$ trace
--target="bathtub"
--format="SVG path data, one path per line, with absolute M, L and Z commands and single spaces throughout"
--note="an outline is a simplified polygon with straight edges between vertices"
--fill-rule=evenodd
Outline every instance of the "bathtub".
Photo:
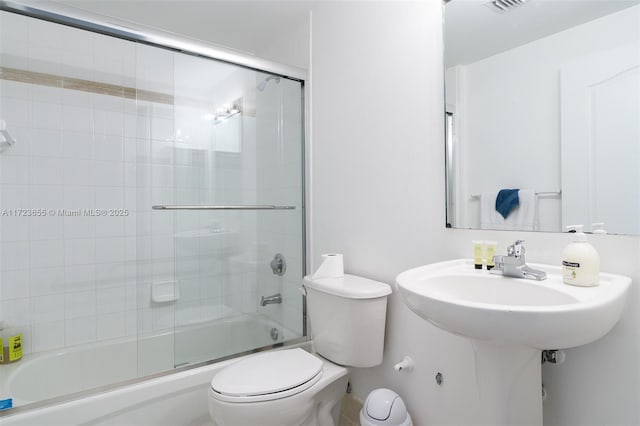
M 62 396 L 82 397 L 74 394 L 91 389 L 114 388 L 114 383 L 130 381 L 139 377 L 167 371 L 180 366 L 219 358 L 292 340 L 298 337 L 274 321 L 260 315 L 241 315 L 232 318 L 212 321 L 177 328 L 173 331 L 143 336 L 138 339 L 130 338 L 79 346 L 62 350 L 27 355 L 18 363 L 2 366 L 2 398 L 13 397 L 15 407 L 37 401 L 57 402 L 68 398 Z M 128 393 L 130 388 L 146 389 L 150 386 L 159 386 L 164 389 L 164 396 L 195 386 L 194 391 L 204 386 L 204 398 L 213 372 L 225 362 L 194 368 L 111 390 L 105 393 L 61 404 L 65 406 L 80 406 L 108 395 L 119 401 L 117 395 Z M 4 426 L 10 420 L 30 416 L 31 411 L 13 410 L 19 413 L 4 412 L 0 422 Z M 174 389 L 174 382 L 183 384 Z M 31 420 L 31 425 L 41 424 Z M 48 419 L 44 424 L 51 425 Z M 83 422 L 77 424 L 95 424 Z
M 213 426 L 208 411 L 208 391 L 212 377 L 218 371 L 243 357 L 236 358 L 178 372 L 59 404 L 36 408 L 25 411 L 6 412 L 0 419 L 1 426 L 105 426 L 109 425 L 130 426 Z M 311 351 L 311 342 L 303 342 L 282 348 L 301 347 Z

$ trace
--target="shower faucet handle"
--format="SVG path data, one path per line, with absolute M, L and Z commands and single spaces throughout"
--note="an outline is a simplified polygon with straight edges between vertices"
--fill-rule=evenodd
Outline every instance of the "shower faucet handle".
M 283 255 L 279 253 L 277 253 L 271 261 L 270 266 L 274 275 L 282 276 L 285 274 L 286 270 L 286 261 Z

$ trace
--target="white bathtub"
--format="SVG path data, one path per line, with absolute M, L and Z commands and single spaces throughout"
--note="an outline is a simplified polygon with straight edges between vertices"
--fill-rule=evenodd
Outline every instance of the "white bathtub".
M 209 426 L 213 424 L 208 414 L 208 388 L 215 372 L 242 358 L 236 358 L 172 374 L 60 404 L 13 413 L 0 418 L 1 426 L 178 426 Z M 310 341 L 285 348 L 302 347 L 309 350 L 311 346 Z M 329 363 L 325 363 L 325 368 L 338 368 Z
M 18 363 L 2 366 L 2 398 L 13 397 L 15 407 L 32 402 L 45 400 L 173 369 L 185 364 L 215 359 L 296 338 L 293 334 L 278 324 L 264 317 L 253 315 L 242 315 L 236 317 L 177 328 L 174 332 L 166 332 L 143 337 L 139 339 L 121 339 L 38 354 L 27 355 Z M 274 341 L 271 335 L 272 328 L 278 329 L 278 338 Z M 3 426 L 5 420 L 11 416 L 0 419 Z

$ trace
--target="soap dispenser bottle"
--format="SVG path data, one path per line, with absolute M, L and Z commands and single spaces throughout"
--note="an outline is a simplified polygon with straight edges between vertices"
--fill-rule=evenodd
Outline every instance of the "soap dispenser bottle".
M 583 225 L 571 225 L 566 228 L 575 231 L 575 237 L 574 241 L 566 246 L 562 253 L 563 283 L 578 286 L 597 286 L 599 282 L 600 263 L 598 254 L 595 248 L 587 242 L 587 238 L 586 234 L 582 232 Z

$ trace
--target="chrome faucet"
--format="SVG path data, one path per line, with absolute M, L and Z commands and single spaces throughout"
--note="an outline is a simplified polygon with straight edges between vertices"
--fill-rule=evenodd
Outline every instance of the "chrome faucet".
M 508 247 L 506 256 L 498 255 L 494 256 L 493 259 L 495 266 L 491 271 L 491 273 L 500 274 L 506 276 L 536 280 L 541 281 L 546 279 L 546 273 L 541 270 L 534 269 L 526 265 L 524 241 L 522 240 L 517 240 L 516 242 Z
M 282 302 L 281 294 L 278 293 L 267 297 L 261 296 L 260 305 L 261 306 L 265 306 L 269 304 L 281 304 Z

